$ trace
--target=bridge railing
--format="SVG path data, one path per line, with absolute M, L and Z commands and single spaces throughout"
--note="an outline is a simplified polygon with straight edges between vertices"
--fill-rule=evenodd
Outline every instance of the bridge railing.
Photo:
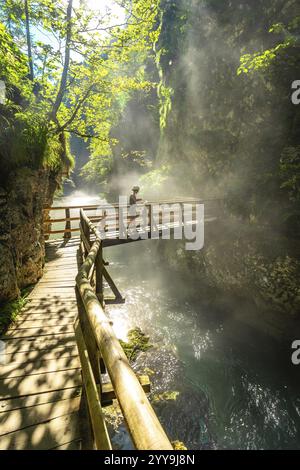
M 141 450 L 171 450 L 172 446 L 147 398 L 144 387 L 147 391 L 147 385 L 143 379 L 136 376 L 114 332 L 110 321 L 103 310 L 103 290 L 102 279 L 106 276 L 102 250 L 102 241 L 99 233 L 81 208 L 80 213 L 81 252 L 82 262 L 76 280 L 79 311 L 74 327 L 82 368 L 83 388 L 89 413 L 90 425 L 92 430 L 93 444 L 96 449 L 112 449 L 104 418 L 102 408 L 106 401 L 112 398 L 117 399 L 135 448 Z M 107 384 L 102 381 L 102 376 L 104 372 L 108 373 L 111 383 Z
M 100 221 L 101 217 L 98 212 L 100 208 L 105 208 L 104 204 L 99 204 L 97 205 L 91 205 L 81 206 L 77 205 L 63 206 L 58 206 L 46 207 L 44 210 L 44 234 L 47 239 L 52 235 L 58 236 L 62 234 L 64 238 L 71 238 L 74 233 L 79 234 L 80 230 L 80 209 L 82 209 L 90 214 L 88 219 L 95 223 Z M 170 200 L 151 201 L 147 202 L 142 205 L 147 208 L 150 220 L 151 216 L 151 211 L 154 204 L 179 204 L 182 208 L 184 204 L 193 204 L 194 208 L 196 204 L 203 203 L 205 208 L 205 218 L 213 217 L 218 218 L 223 212 L 223 200 L 219 199 L 204 199 L 204 200 L 192 198 L 174 198 Z M 120 208 L 118 204 L 110 204 L 110 207 L 114 207 L 118 217 L 118 212 Z M 51 215 L 59 213 L 56 218 Z M 162 223 L 161 215 L 158 223 Z M 109 216 L 105 218 L 109 223 Z M 127 218 L 128 222 L 130 222 L 130 217 Z

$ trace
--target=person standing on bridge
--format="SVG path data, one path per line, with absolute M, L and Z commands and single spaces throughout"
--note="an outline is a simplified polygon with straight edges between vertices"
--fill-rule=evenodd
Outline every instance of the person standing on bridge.
M 133 186 L 132 190 L 132 194 L 130 196 L 129 201 L 129 205 L 132 206 L 137 204 L 137 202 L 142 201 L 142 199 L 137 197 L 138 194 L 140 189 L 139 186 Z
M 140 188 L 139 186 L 133 186 L 132 190 L 132 194 L 130 195 L 129 202 L 129 208 L 128 212 L 129 222 L 133 223 L 134 220 L 138 218 L 140 214 L 140 210 L 137 210 L 137 203 L 143 201 L 143 199 L 137 197 L 139 192 Z M 139 223 L 135 228 L 140 227 Z

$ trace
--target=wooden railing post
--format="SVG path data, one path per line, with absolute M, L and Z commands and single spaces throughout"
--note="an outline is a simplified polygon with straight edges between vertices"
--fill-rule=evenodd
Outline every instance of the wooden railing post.
M 82 237 L 83 225 L 83 219 L 81 211 L 80 212 L 80 220 L 79 224 L 80 234 L 80 252 L 82 260 L 82 264 L 85 258 L 85 251 L 84 242 Z
M 83 220 L 83 230 L 86 240 L 90 246 L 90 229 L 88 225 L 84 219 Z M 87 256 L 89 251 L 85 245 L 85 255 Z
M 95 265 L 96 285 L 96 294 L 102 306 L 104 306 L 103 284 L 103 249 L 102 244 L 101 242 L 97 255 Z
M 95 375 L 95 369 L 94 365 L 97 355 L 94 349 L 92 356 L 89 350 L 90 342 L 89 343 L 90 337 L 94 337 L 93 333 L 89 332 L 86 332 L 84 328 L 82 329 L 80 320 L 77 318 L 74 325 L 76 340 L 81 362 L 82 376 L 84 392 L 82 398 L 86 398 L 87 402 L 88 419 L 94 442 L 92 444 L 94 448 L 101 450 L 111 450 L 111 445 L 109 436 L 107 430 L 104 416 L 103 416 L 101 404 L 101 395 L 102 391 L 101 386 L 101 376 L 99 372 L 100 380 L 100 389 L 97 383 L 97 369 Z
M 76 289 L 76 294 L 78 310 L 79 315 L 78 316 L 80 323 L 82 332 L 84 336 L 86 346 L 88 353 L 95 382 L 99 388 L 99 397 L 101 397 L 101 393 L 102 385 L 100 367 L 100 355 L 98 346 L 92 329 L 86 314 L 85 308 L 77 288 Z
M 91 236 L 90 230 L 90 226 L 89 228 L 88 224 L 86 224 L 86 237 L 89 244 L 90 245 L 91 245 L 90 234 Z
M 65 214 L 66 220 L 65 229 L 64 238 L 67 239 L 71 238 L 71 221 L 67 219 L 70 219 L 70 208 L 66 207 L 65 210 Z
M 149 239 L 151 239 L 152 235 L 152 204 L 150 203 L 148 207 L 149 207 L 148 217 L 149 219 Z

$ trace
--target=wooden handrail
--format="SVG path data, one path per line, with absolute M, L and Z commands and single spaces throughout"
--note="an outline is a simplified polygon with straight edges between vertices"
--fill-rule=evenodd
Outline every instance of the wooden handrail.
M 71 205 L 65 206 L 48 206 L 44 207 L 45 212 L 46 211 L 65 210 L 66 208 L 66 207 L 70 209 L 79 209 L 84 208 L 84 210 L 94 210 L 98 208 L 99 206 L 99 204 L 95 205 L 89 205 L 85 206 L 83 205 L 75 206 Z
M 86 211 L 95 211 L 100 208 L 105 209 L 105 207 L 112 207 L 116 210 L 116 214 L 118 218 L 118 209 L 121 208 L 129 207 L 129 205 L 120 206 L 116 204 L 105 204 L 81 206 L 57 206 L 45 208 L 46 217 L 44 221 L 44 233 L 47 237 L 52 234 L 63 234 L 65 238 L 70 238 L 73 232 L 79 232 L 80 230 L 78 226 L 70 225 L 74 222 L 81 221 L 78 213 L 78 209 Z M 161 206 L 166 205 L 180 204 L 182 206 L 185 204 L 193 204 L 195 209 L 196 204 L 217 203 L 218 207 L 214 209 L 217 214 L 222 209 L 221 205 L 224 201 L 220 199 L 204 199 L 204 200 L 192 198 L 175 198 L 171 200 L 149 201 L 140 204 L 141 207 L 146 207 L 150 215 L 154 204 L 157 204 Z M 48 217 L 51 211 L 58 211 L 56 210 L 65 211 L 65 217 L 52 218 Z M 88 219 L 95 221 L 99 221 L 105 217 L 98 215 L 91 215 Z M 61 224 L 66 223 L 64 228 L 58 226 L 51 228 L 55 224 Z M 115 219 L 108 214 L 105 218 L 107 221 Z M 71 215 L 71 210 L 77 209 L 77 214 Z M 128 216 L 128 221 L 131 217 L 133 216 Z M 161 224 L 161 221 L 157 222 Z
M 162 204 L 169 204 L 182 202 L 183 203 L 202 203 L 214 201 L 223 201 L 223 199 L 217 198 L 209 198 L 205 199 L 195 198 L 179 198 L 173 197 L 175 198 L 156 201 L 155 200 L 147 201 L 146 200 L 145 205 Z M 98 209 L 100 207 L 110 206 L 117 208 L 119 207 L 119 203 L 100 203 L 95 205 L 82 205 L 48 206 L 44 207 L 44 210 L 48 211 L 65 210 L 66 208 L 73 209 L 82 209 L 86 211 Z M 124 206 L 120 205 L 120 207 L 126 207 L 126 203 Z
M 90 282 L 90 275 L 97 261 L 98 256 L 102 249 L 102 242 L 100 234 L 81 209 L 80 213 L 81 221 L 81 230 L 89 244 L 90 232 L 94 235 L 95 239 L 82 264 L 76 278 L 76 284 L 87 318 L 95 339 L 98 349 L 106 368 L 134 445 L 138 450 L 171 450 L 172 446 L 148 400 L 146 395 L 123 350 L 111 326 L 110 320 L 106 315 Z

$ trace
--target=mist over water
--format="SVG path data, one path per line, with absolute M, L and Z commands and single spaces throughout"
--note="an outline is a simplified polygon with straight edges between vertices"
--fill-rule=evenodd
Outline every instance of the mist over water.
M 92 192 L 90 193 L 86 190 L 76 190 L 67 196 L 60 197 L 54 200 L 53 206 L 80 206 L 95 205 L 100 203 L 104 201 L 96 194 Z
M 290 359 L 278 342 L 243 320 L 247 305 L 232 303 L 231 309 L 224 305 L 224 310 L 206 306 L 200 301 L 190 301 L 183 293 L 192 289 L 196 292 L 197 286 L 187 286 L 166 267 L 160 264 L 155 252 L 155 241 L 145 241 L 105 250 L 106 259 L 110 262 L 109 270 L 126 300 L 125 305 L 109 306 L 107 310 L 113 321 L 118 338 L 126 339 L 126 332 L 131 328 L 138 326 L 149 336 L 153 348 L 138 357 L 135 367 L 141 373 L 145 368 L 155 372 L 151 377 L 152 388 L 151 393 L 153 405 L 171 440 L 180 440 L 190 449 L 257 449 L 300 448 L 300 391 L 296 369 L 290 366 Z M 128 448 L 128 440 L 122 426 L 114 438 L 115 445 Z M 166 392 L 175 392 L 176 400 L 157 400 L 157 395 Z
M 260 326 L 247 321 L 255 317 L 252 307 L 243 302 L 227 299 L 223 307 L 210 305 L 197 294 L 198 287 L 181 278 L 162 262 L 158 250 L 159 244 L 169 242 L 162 240 L 149 240 L 104 249 L 104 259 L 110 262 L 108 270 L 125 299 L 126 304 L 106 306 L 106 312 L 112 319 L 117 338 L 126 340 L 128 330 L 138 326 L 148 336 L 153 347 L 144 353 L 140 353 L 133 366 L 140 373 L 150 373 L 151 387 L 150 399 L 157 414 L 171 440 L 180 440 L 190 449 L 279 449 L 287 448 L 300 449 L 300 397 L 299 374 L 296 367 L 291 365 L 289 350 L 281 345 L 275 338 L 261 331 Z M 58 200 L 56 204 L 82 205 L 97 204 L 102 200 L 96 195 L 76 190 L 72 195 Z M 131 443 L 125 427 L 122 423 L 113 434 L 112 442 L 115 448 L 131 448 Z M 166 399 L 166 392 L 174 399 Z

